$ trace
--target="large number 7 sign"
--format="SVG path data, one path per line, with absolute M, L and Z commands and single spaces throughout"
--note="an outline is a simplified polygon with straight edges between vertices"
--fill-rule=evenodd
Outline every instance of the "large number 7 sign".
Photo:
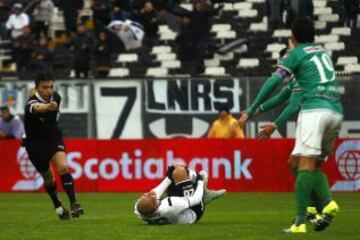
M 134 87 L 123 88 L 103 87 L 101 89 L 101 96 L 108 97 L 126 97 L 126 101 L 124 106 L 120 114 L 117 122 L 112 134 L 112 138 L 118 138 L 120 137 L 125 126 L 125 124 L 130 114 L 135 102 L 137 93 L 137 89 Z

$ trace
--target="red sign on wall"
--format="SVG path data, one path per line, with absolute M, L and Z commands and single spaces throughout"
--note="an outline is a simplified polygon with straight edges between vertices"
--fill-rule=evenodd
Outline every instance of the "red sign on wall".
M 292 191 L 294 187 L 294 179 L 287 165 L 287 160 L 292 151 L 294 140 L 273 140 L 263 141 L 251 140 L 185 139 L 170 140 L 66 140 L 67 158 L 69 168 L 75 179 L 77 191 L 106 192 L 144 192 L 149 190 L 161 181 L 166 175 L 167 166 L 179 162 L 185 163 L 192 169 L 198 170 L 205 169 L 209 174 L 209 187 L 214 189 L 225 188 L 229 191 L 273 192 Z M 41 191 L 43 183 L 41 177 L 35 170 L 28 159 L 26 152 L 17 141 L 0 141 L 0 191 L 4 192 L 17 191 Z M 328 159 L 324 169 L 328 176 L 330 185 L 334 191 L 358 191 L 360 187 L 360 140 L 339 140 L 336 149 L 336 153 Z

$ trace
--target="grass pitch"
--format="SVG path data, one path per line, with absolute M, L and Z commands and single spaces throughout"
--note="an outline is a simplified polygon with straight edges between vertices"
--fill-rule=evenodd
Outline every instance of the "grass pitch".
M 21 240 L 27 239 L 48 240 L 64 239 L 69 240 L 88 240 L 95 239 L 112 240 L 129 239 L 133 240 L 142 239 L 167 240 L 214 239 L 218 240 L 237 239 L 248 240 L 257 239 L 261 240 L 280 239 L 324 239 L 328 240 L 337 239 L 360 239 L 360 193 L 335 194 L 334 196 L 340 206 L 341 210 L 333 223 L 326 231 L 319 233 L 313 231 L 311 224 L 308 224 L 308 234 L 304 235 L 285 235 L 281 233 L 281 228 L 289 226 L 294 214 L 294 195 L 290 193 L 228 193 L 224 198 L 217 200 L 210 205 L 202 218 L 197 224 L 190 226 L 150 226 L 143 224 L 132 212 L 133 202 L 140 194 L 104 194 L 94 193 L 78 194 L 78 198 L 85 208 L 85 215 L 79 219 L 60 221 L 53 210 L 47 195 L 43 193 L 25 194 L 0 194 L 0 240 L 12 239 Z M 67 202 L 65 195 L 61 195 L 63 203 Z

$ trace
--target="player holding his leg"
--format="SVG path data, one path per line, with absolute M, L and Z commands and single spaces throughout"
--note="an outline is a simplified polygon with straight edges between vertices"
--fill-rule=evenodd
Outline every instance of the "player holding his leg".
M 301 110 L 298 118 L 298 122 L 295 147 L 292 155 L 298 163 L 298 171 L 296 179 L 296 192 L 297 214 L 295 223 L 289 228 L 284 230 L 284 232 L 291 233 L 306 232 L 306 209 L 309 203 L 311 192 L 315 191 L 322 213 L 315 230 L 322 230 L 329 225 L 333 217 L 335 216 L 339 209 L 336 203 L 332 200 L 331 196 L 325 175 L 321 171 L 317 170 L 317 166 L 321 163 L 322 155 L 328 151 L 323 152 L 323 149 L 330 149 L 336 138 L 340 128 L 343 117 L 342 112 L 342 107 L 339 94 L 337 90 L 337 83 L 333 66 L 331 59 L 322 45 L 314 42 L 315 31 L 312 21 L 306 18 L 296 20 L 292 28 L 292 42 L 295 48 L 288 51 L 288 56 L 278 63 L 278 69 L 272 77 L 266 81 L 256 98 L 247 111 L 241 117 L 239 121 L 243 126 L 249 118 L 269 94 L 287 77 L 293 74 L 299 83 L 301 96 L 300 106 Z M 266 125 L 263 129 L 263 134 L 271 134 L 278 126 L 274 123 Z M 283 115 L 285 119 L 289 116 Z
M 26 149 L 30 160 L 38 172 L 40 173 L 44 180 L 45 189 L 52 201 L 58 216 L 62 221 L 70 218 L 70 214 L 68 210 L 64 208 L 57 195 L 57 185 L 55 181 L 53 170 L 50 165 L 50 161 L 55 165 L 60 175 L 63 187 L 69 199 L 71 214 L 73 218 L 79 217 L 84 211 L 80 204 L 76 202 L 74 181 L 72 175 L 69 173 L 66 161 L 65 149 L 62 134 L 58 126 L 59 109 L 61 98 L 54 90 L 54 82 L 53 77 L 49 74 L 40 74 L 36 77 L 35 84 L 35 94 L 29 98 L 25 108 L 25 115 L 24 119 L 26 136 L 24 143 Z
M 158 225 L 167 224 L 193 224 L 200 220 L 204 212 L 207 205 L 212 201 L 224 195 L 225 190 L 215 191 L 206 190 L 207 178 L 207 174 L 203 171 L 198 174 L 182 166 L 172 166 L 168 168 L 167 177 L 156 187 L 149 192 L 144 194 L 141 198 L 136 201 L 134 208 L 134 213 L 140 217 L 144 221 L 149 224 L 154 224 Z M 166 193 L 167 196 L 161 197 Z

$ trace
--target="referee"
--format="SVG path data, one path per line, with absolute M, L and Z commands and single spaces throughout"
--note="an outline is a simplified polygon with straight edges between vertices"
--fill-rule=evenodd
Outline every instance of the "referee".
M 54 91 L 54 81 L 51 75 L 46 73 L 37 75 L 35 82 L 35 91 L 34 95 L 30 97 L 26 104 L 24 121 L 26 137 L 24 143 L 30 160 L 33 164 L 38 172 L 42 175 L 46 192 L 48 193 L 53 203 L 56 212 L 61 220 L 66 220 L 70 218 L 70 214 L 68 210 L 64 208 L 57 195 L 57 186 L 55 181 L 53 169 L 50 165 L 50 161 L 56 166 L 61 178 L 63 188 L 69 198 L 71 215 L 74 219 L 85 213 L 80 204 L 76 202 L 73 177 L 68 171 L 68 167 L 66 161 L 65 149 L 62 134 L 58 126 L 59 110 L 61 99 L 58 93 Z

